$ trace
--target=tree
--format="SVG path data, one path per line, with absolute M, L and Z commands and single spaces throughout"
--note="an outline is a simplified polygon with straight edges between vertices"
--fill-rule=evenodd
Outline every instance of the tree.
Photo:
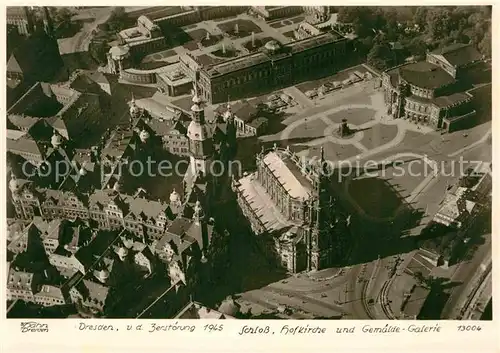
M 491 57 L 492 53 L 492 49 L 491 47 L 492 43 L 491 22 L 483 38 L 478 44 L 478 48 L 481 53 L 487 57 Z
M 425 27 L 427 23 L 427 16 L 428 8 L 426 7 L 418 7 L 415 12 L 413 19 L 414 24 L 417 24 L 421 29 Z
M 95 60 L 101 65 L 106 64 L 107 60 L 106 55 L 109 50 L 109 45 L 104 41 L 92 41 L 89 46 L 89 50 L 91 57 Z
M 68 8 L 64 7 L 61 8 L 56 11 L 55 16 L 55 21 L 59 23 L 69 24 L 73 15 L 73 14 Z
M 431 9 L 427 14 L 426 21 L 427 19 L 427 26 L 428 32 L 432 37 L 434 39 L 440 39 L 448 37 L 451 29 L 451 11 L 446 8 L 441 7 L 437 7 Z
M 379 70 L 384 70 L 391 66 L 394 60 L 394 56 L 388 44 L 375 44 L 370 51 L 367 56 L 367 63 L 372 66 Z
M 115 7 L 112 12 L 109 18 L 108 22 L 108 26 L 111 31 L 117 32 L 121 30 L 125 27 L 128 17 L 124 7 Z
M 423 40 L 419 38 L 413 38 L 410 42 L 407 47 L 408 51 L 412 56 L 419 57 L 424 56 L 427 50 L 427 46 Z

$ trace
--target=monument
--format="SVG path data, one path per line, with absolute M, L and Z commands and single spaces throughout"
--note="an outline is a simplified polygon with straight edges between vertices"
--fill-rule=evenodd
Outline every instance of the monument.
M 338 135 L 343 138 L 347 137 L 353 134 L 354 133 L 353 129 L 352 131 L 348 125 L 347 121 L 348 120 L 344 118 L 339 126 L 338 130 L 337 131 Z

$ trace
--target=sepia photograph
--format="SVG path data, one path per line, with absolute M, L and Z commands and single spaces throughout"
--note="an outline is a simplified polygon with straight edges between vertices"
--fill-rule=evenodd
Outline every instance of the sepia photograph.
M 415 320 L 492 320 L 492 6 L 130 6 L 98 7 L 10 6 L 6 8 L 6 221 L 6 313 L 12 319 L 128 319 Z

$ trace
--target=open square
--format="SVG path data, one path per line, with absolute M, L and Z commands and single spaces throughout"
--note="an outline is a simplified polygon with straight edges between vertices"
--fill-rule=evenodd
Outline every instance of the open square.
M 327 118 L 334 124 L 340 124 L 343 119 L 347 119 L 348 124 L 352 124 L 356 126 L 364 124 L 368 122 L 374 118 L 376 111 L 371 109 L 363 108 L 356 108 L 350 109 L 349 106 L 345 106 L 346 109 L 327 116 Z
M 368 149 L 372 149 L 381 146 L 390 142 L 396 137 L 398 130 L 397 126 L 391 125 L 376 124 L 368 128 L 362 130 L 363 137 L 360 143 Z M 352 121 L 349 117 L 347 121 Z

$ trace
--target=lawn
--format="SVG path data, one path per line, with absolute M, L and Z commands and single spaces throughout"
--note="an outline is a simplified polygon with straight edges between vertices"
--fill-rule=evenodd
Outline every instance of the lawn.
M 210 33 L 204 29 L 197 29 L 186 33 L 190 39 L 188 42 L 183 44 L 183 47 L 191 51 L 198 49 L 198 42 L 204 47 L 208 47 L 213 45 L 219 42 L 223 38 L 219 35 L 214 35 Z M 208 39 L 207 37 L 208 34 Z
M 220 59 L 204 54 L 197 57 L 197 59 L 201 65 L 206 66 L 212 65 L 221 62 L 225 60 Z
M 382 179 L 369 177 L 352 180 L 348 186 L 348 191 L 353 200 L 364 212 L 370 216 L 381 219 L 391 218 L 395 213 L 403 204 L 401 199 L 388 182 Z
M 388 182 L 401 197 L 408 197 L 413 191 L 424 179 L 424 163 L 412 163 L 411 165 L 407 163 L 402 165 L 398 165 L 397 167 L 387 167 L 379 172 L 380 177 L 387 180 Z
M 202 41 L 200 41 L 203 47 L 209 47 L 216 44 L 217 43 L 223 38 L 221 37 L 223 36 L 210 34 L 210 35 L 207 40 L 206 34 L 205 37 L 200 40 Z
M 278 21 L 278 22 L 270 24 L 271 27 L 276 29 L 279 28 L 283 27 L 285 25 L 281 22 L 283 21 Z
M 296 39 L 294 33 L 293 29 L 292 31 L 288 31 L 282 34 L 285 36 L 293 40 L 295 40 Z
M 290 21 L 294 24 L 301 22 L 306 18 L 303 16 L 298 16 L 296 17 L 295 17 L 289 20 Z
M 216 57 L 225 58 L 232 58 L 237 57 L 239 53 L 236 49 L 232 48 L 225 48 L 224 51 L 221 48 L 217 50 L 210 53 Z
M 272 40 L 276 40 L 277 41 L 278 40 L 272 37 L 265 37 L 263 38 L 255 38 L 254 45 L 252 45 L 252 40 L 249 40 L 249 41 L 242 44 L 242 46 L 248 50 L 248 51 L 253 52 L 258 50 L 262 47 L 268 42 Z
M 238 19 L 219 24 L 217 26 L 220 30 L 230 35 L 236 37 L 241 38 L 245 37 L 249 35 L 253 32 L 256 34 L 262 32 L 259 26 L 257 26 L 254 22 L 247 20 Z
M 201 40 L 206 38 L 207 31 L 204 29 L 198 29 L 191 31 L 187 32 L 187 33 L 191 39 L 197 42 L 200 42 Z
M 193 51 L 198 49 L 198 45 L 197 42 L 193 41 L 190 41 L 182 45 L 184 48 L 190 51 Z

